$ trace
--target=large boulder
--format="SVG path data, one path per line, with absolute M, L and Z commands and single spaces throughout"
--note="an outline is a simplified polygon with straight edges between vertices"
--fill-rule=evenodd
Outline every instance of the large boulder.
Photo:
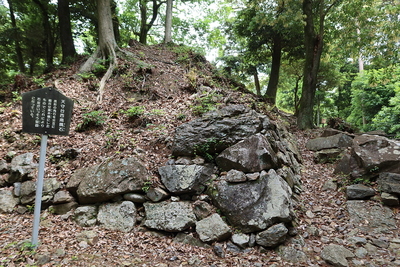
M 226 149 L 216 158 L 216 162 L 219 168 L 224 171 L 228 171 L 232 169 L 239 170 L 245 172 L 258 172 L 263 170 L 274 169 L 280 166 L 276 154 L 272 148 L 269 142 L 265 136 L 261 134 L 257 134 L 243 140 L 232 146 Z
M 393 140 L 380 136 L 363 134 L 354 138 L 353 142 L 353 146 L 349 155 L 346 156 L 340 161 L 335 169 L 335 173 L 349 175 L 353 178 L 364 177 L 369 178 L 375 176 L 379 173 L 383 172 L 400 173 L 400 141 Z
M 159 173 L 161 177 L 161 180 L 169 192 L 178 194 L 189 193 L 196 193 L 198 194 L 205 190 L 205 182 L 210 179 L 213 171 L 213 165 L 209 164 L 204 166 L 198 165 L 167 165 L 159 168 Z
M 111 230 L 115 230 L 124 232 L 128 232 L 132 230 L 136 223 L 136 209 L 134 203 L 130 201 L 125 201 L 117 203 L 108 203 L 102 204 L 99 208 L 98 214 L 97 216 L 97 220 L 101 226 L 107 229 Z
M 129 192 L 141 192 L 143 187 L 149 176 L 149 172 L 143 164 L 137 158 L 126 158 L 124 159 L 110 160 L 98 165 L 78 170 L 72 175 L 67 185 L 67 189 L 74 195 L 77 196 L 79 203 L 84 204 L 97 203 L 107 201 L 119 195 L 122 195 Z
M 291 208 L 291 199 L 292 191 L 287 183 L 272 169 L 268 173 L 264 171 L 257 180 L 240 183 L 230 183 L 225 180 L 215 181 L 211 186 L 208 192 L 214 203 L 222 212 L 226 217 L 230 224 L 236 227 L 245 233 L 264 230 L 276 223 L 285 222 L 290 222 L 293 218 L 293 214 Z
M 364 232 L 369 234 L 374 233 L 387 233 L 392 230 L 396 229 L 396 221 L 393 213 L 391 209 L 387 207 L 384 207 L 376 203 L 372 203 L 361 200 L 350 200 L 346 202 L 347 208 L 350 218 L 350 222 L 355 225 L 359 229 Z
M 306 144 L 306 147 L 308 150 L 317 151 L 325 149 L 338 148 L 343 148 L 352 146 L 353 142 L 353 139 L 349 136 L 343 133 L 340 133 L 335 135 L 326 137 L 321 137 L 309 140 Z
M 144 203 L 144 206 L 146 214 L 144 225 L 149 228 L 159 230 L 170 232 L 179 232 L 185 230 L 194 225 L 196 221 L 196 217 L 194 213 L 190 202 L 164 202 L 157 203 Z
M 275 125 L 264 115 L 259 114 L 243 105 L 230 105 L 221 109 L 206 113 L 203 117 L 181 125 L 176 129 L 172 151 L 173 156 L 192 156 L 196 154 L 215 154 L 240 141 L 265 129 L 275 128 Z

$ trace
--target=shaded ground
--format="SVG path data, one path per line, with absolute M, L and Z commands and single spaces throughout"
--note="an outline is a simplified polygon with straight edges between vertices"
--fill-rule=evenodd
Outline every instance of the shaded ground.
M 109 157 L 125 157 L 134 156 L 142 159 L 153 174 L 152 183 L 159 183 L 156 169 L 168 160 L 175 127 L 194 118 L 200 113 L 218 104 L 245 103 L 263 113 L 267 108 L 257 102 L 255 97 L 244 92 L 238 85 L 218 76 L 217 72 L 200 56 L 184 50 L 180 47 L 166 47 L 162 46 L 146 47 L 139 45 L 132 50 L 137 58 L 151 65 L 150 70 L 131 63 L 127 60 L 120 60 L 118 69 L 108 84 L 101 104 L 96 103 L 96 84 L 99 78 L 75 76 L 78 65 L 71 68 L 61 69 L 41 78 L 40 84 L 27 80 L 27 87 L 21 88 L 22 92 L 55 84 L 66 95 L 75 100 L 74 113 L 69 137 L 53 136 L 49 139 L 47 156 L 51 158 L 68 149 L 75 149 L 80 152 L 76 160 L 47 161 L 46 178 L 57 178 L 66 183 L 75 169 L 100 163 Z M 319 256 L 324 246 L 331 243 L 347 245 L 345 241 L 350 236 L 366 236 L 368 233 L 354 232 L 355 226 L 351 225 L 345 206 L 346 200 L 342 191 L 322 191 L 325 182 L 332 179 L 333 164 L 315 165 L 312 153 L 305 150 L 305 141 L 318 135 L 319 131 L 297 131 L 293 126 L 292 131 L 297 138 L 304 161 L 303 176 L 303 191 L 295 207 L 298 218 L 298 234 L 284 245 L 304 252 L 306 256 L 303 263 L 289 262 L 276 251 L 259 248 L 254 248 L 245 253 L 237 253 L 227 250 L 224 258 L 217 257 L 211 248 L 195 247 L 174 242 L 172 235 L 160 237 L 160 233 L 142 232 L 139 226 L 134 233 L 124 233 L 109 231 L 96 227 L 82 229 L 70 220 L 43 212 L 39 239 L 41 243 L 35 254 L 22 242 L 31 238 L 33 214 L 29 212 L 22 214 L 0 214 L 0 266 L 33 266 L 41 263 L 45 266 L 275 266 L 327 266 Z M 11 150 L 18 154 L 32 152 L 38 156 L 40 137 L 21 133 L 21 101 L 10 93 L 6 104 L 2 105 L 0 117 L 0 158 L 4 158 Z M 94 110 L 103 112 L 105 120 L 104 126 L 81 132 L 74 131 L 85 114 Z M 363 260 L 377 266 L 383 266 L 379 259 L 385 259 L 388 265 L 395 255 L 383 250 L 375 255 L 367 256 Z M 81 242 L 79 235 L 86 230 L 93 230 L 98 236 L 98 241 L 91 246 Z M 123 112 L 134 106 L 143 107 L 143 113 L 138 118 L 130 120 Z M 281 115 L 269 112 L 270 118 L 281 120 Z M 390 238 L 400 238 L 397 230 L 387 236 Z

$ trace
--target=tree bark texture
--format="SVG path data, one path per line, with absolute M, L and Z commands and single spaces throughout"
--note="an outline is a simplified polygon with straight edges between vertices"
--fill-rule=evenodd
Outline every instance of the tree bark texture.
M 166 16 L 165 23 L 165 30 L 164 43 L 168 43 L 172 41 L 172 18 L 173 4 L 173 0 L 167 0 Z
M 62 63 L 65 64 L 70 62 L 74 59 L 77 54 L 75 48 L 74 41 L 72 35 L 70 15 L 69 0 L 58 0 L 58 15 L 60 31 L 60 38 L 62 50 Z
M 25 72 L 25 67 L 23 59 L 22 50 L 20 44 L 20 37 L 19 32 L 17 27 L 16 22 L 13 5 L 12 0 L 8 0 L 8 3 L 10 12 L 10 16 L 13 29 L 15 35 L 14 36 L 15 48 L 17 57 L 17 61 L 19 69 L 20 72 L 23 73 Z
M 305 60 L 302 93 L 299 103 L 299 108 L 297 116 L 297 124 L 300 129 L 309 129 L 314 127 L 313 120 L 313 112 L 314 102 L 317 84 L 317 76 L 320 63 L 320 60 L 323 48 L 323 42 L 324 20 L 325 14 L 320 13 L 319 22 L 319 31 L 317 35 L 314 26 L 314 18 L 315 16 L 312 8 L 313 4 L 313 0 L 303 0 L 303 11 L 305 16 L 306 24 L 304 29 L 305 39 Z M 324 8 L 321 5 L 320 8 Z
M 279 80 L 282 50 L 282 41 L 281 36 L 277 35 L 275 35 L 273 40 L 272 55 L 272 63 L 269 80 L 267 89 L 265 97 L 267 101 L 268 102 L 274 105 L 275 105 L 276 101 L 276 95 L 277 93 Z
M 50 72 L 53 67 L 53 62 L 55 46 L 55 38 L 53 35 L 52 27 L 51 27 L 49 15 L 47 8 L 47 4 L 48 3 L 44 4 L 39 0 L 33 0 L 33 1 L 39 8 L 42 14 L 42 20 L 45 38 L 44 42 L 45 46 L 45 51 L 46 67 L 45 72 Z

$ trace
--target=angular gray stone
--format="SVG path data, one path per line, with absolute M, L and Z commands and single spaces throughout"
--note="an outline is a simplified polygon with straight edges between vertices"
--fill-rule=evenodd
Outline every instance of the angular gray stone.
M 96 225 L 97 221 L 98 206 L 91 205 L 89 206 L 81 206 L 77 208 L 76 209 L 73 216 L 74 221 L 80 226 L 84 227 L 88 227 Z
M 358 247 L 355 251 L 354 253 L 357 258 L 361 258 L 361 259 L 366 257 L 368 253 L 368 251 L 363 247 Z
M 42 200 L 43 203 L 50 203 L 53 198 L 55 194 L 62 186 L 60 181 L 59 181 L 55 178 L 47 178 L 49 179 L 44 179 L 43 183 Z M 32 204 L 35 202 L 36 192 L 36 182 L 31 180 L 22 183 L 21 186 L 20 199 L 22 204 L 26 205 L 27 204 Z
M 12 159 L 10 167 L 11 167 L 11 171 L 7 181 L 10 185 L 16 182 L 20 182 L 35 178 L 34 177 L 34 175 L 37 168 L 37 163 L 35 163 L 34 158 L 34 154 L 32 153 L 27 153 L 20 155 L 16 156 Z
M 0 213 L 12 213 L 15 207 L 19 202 L 19 199 L 15 197 L 14 196 L 12 192 L 12 191 L 4 189 L 0 189 Z
M 70 211 L 78 207 L 79 206 L 77 202 L 73 201 L 73 202 L 64 203 L 55 205 L 52 205 L 51 207 L 55 214 L 60 215 L 66 214 Z
M 387 193 L 386 192 L 382 192 L 381 194 L 382 202 L 384 205 L 389 206 L 399 206 L 400 204 L 399 198 L 396 195 Z
M 259 172 L 263 170 L 275 169 L 279 167 L 278 159 L 268 140 L 264 135 L 256 134 L 245 139 L 226 149 L 216 157 L 216 162 L 219 168 L 224 171 L 228 171 L 234 169 L 242 171 L 246 173 Z
M 110 200 L 119 195 L 122 195 L 129 192 L 142 192 L 142 189 L 149 176 L 149 173 L 147 169 L 140 161 L 135 158 L 126 158 L 124 159 L 110 160 L 98 165 L 78 170 L 72 175 L 67 185 L 67 189 L 74 195 L 77 195 L 79 203 L 84 204 L 104 202 Z
M 238 233 L 237 233 L 232 235 L 231 239 L 233 243 L 241 248 L 245 248 L 249 246 L 250 237 L 248 234 Z
M 264 230 L 276 223 L 283 222 L 290 222 L 293 218 L 293 213 L 291 209 L 291 198 L 292 192 L 288 184 L 284 181 L 282 177 L 278 176 L 274 170 L 270 170 L 268 173 L 262 172 L 259 179 L 255 181 L 251 181 L 240 183 L 229 183 L 223 180 L 213 182 L 210 186 L 207 192 L 213 200 L 213 202 L 222 212 L 226 217 L 230 224 L 236 227 L 245 233 Z
M 353 146 L 349 154 L 345 155 L 339 162 L 335 169 L 334 173 L 348 175 L 353 179 L 361 177 L 366 178 L 375 178 L 378 174 L 383 172 L 400 174 L 400 141 L 390 139 L 380 136 L 363 134 L 354 138 Z
M 261 232 L 257 233 L 256 238 L 256 243 L 259 245 L 266 247 L 275 247 L 284 242 L 285 241 L 287 236 L 288 230 L 283 223 L 279 223 L 268 228 L 268 229 Z
M 351 251 L 340 245 L 332 244 L 328 244 L 330 245 L 325 246 L 323 250 L 322 249 L 321 258 L 323 259 L 328 263 L 334 266 L 341 267 L 345 267 L 349 266 L 347 259 L 352 258 L 356 257 L 355 256 Z
M 338 148 L 342 148 L 349 147 L 353 145 L 353 139 L 349 136 L 345 134 L 341 133 L 335 135 L 327 137 L 321 137 L 313 139 L 310 139 L 306 144 L 306 148 L 309 150 L 313 151 L 317 151 L 325 149 Z
M 279 175 L 287 182 L 291 189 L 294 189 L 295 186 L 301 187 L 301 177 L 299 174 L 295 174 L 291 168 L 287 166 L 283 166 L 283 167 L 277 170 L 277 174 Z
M 264 115 L 259 114 L 243 105 L 230 105 L 221 109 L 204 114 L 202 118 L 183 124 L 176 128 L 172 152 L 173 156 L 192 156 L 199 152 L 213 154 L 219 153 L 228 147 L 250 136 L 260 132 L 264 129 L 275 128 L 276 126 Z
M 147 198 L 154 202 L 158 202 L 166 199 L 170 196 L 169 195 L 166 191 L 161 188 L 157 187 L 158 188 L 150 188 L 148 192 L 146 194 Z
M 215 208 L 210 204 L 204 201 L 198 200 L 193 203 L 193 210 L 196 216 L 197 220 L 201 220 L 209 216 L 213 213 L 214 213 Z
M 325 149 L 318 151 L 317 150 L 314 154 L 314 162 L 317 163 L 323 164 L 326 163 L 333 163 L 337 161 L 343 156 L 344 150 L 345 149 L 337 148 L 332 148 L 330 149 Z
M 247 180 L 246 174 L 242 172 L 237 170 L 236 170 L 233 169 L 228 171 L 225 177 L 226 181 L 234 183 L 237 182 L 243 182 Z
M 246 176 L 247 180 L 251 181 L 255 181 L 256 180 L 260 177 L 260 173 L 258 172 L 254 172 L 256 173 L 247 173 Z
M 161 180 L 166 188 L 173 193 L 180 194 L 189 193 L 193 192 L 198 194 L 204 191 L 206 181 L 211 177 L 213 170 L 211 163 L 205 166 L 197 165 L 169 165 L 158 168 Z
M 221 241 L 227 239 L 231 235 L 231 231 L 229 227 L 222 219 L 219 214 L 215 213 L 214 214 L 200 221 L 196 222 L 196 231 L 199 235 L 200 240 L 204 241 L 202 242 L 206 242 Z
M 63 190 L 61 190 L 56 193 L 55 194 L 53 200 L 53 204 L 61 204 L 71 202 L 75 200 L 73 196 L 67 191 Z
M 383 207 L 376 203 L 367 202 L 362 200 L 350 200 L 346 202 L 347 208 L 350 218 L 350 222 L 355 225 L 359 229 L 367 233 L 386 233 L 392 230 L 396 229 L 396 222 L 393 213 L 391 209 L 387 207 Z
M 387 193 L 396 194 L 400 194 L 400 174 L 394 173 L 383 172 L 379 174 L 377 181 L 380 190 Z
M 159 230 L 170 232 L 179 232 L 185 230 L 194 225 L 196 221 L 196 217 L 191 206 L 191 203 L 187 202 L 164 202 L 166 201 L 158 203 L 144 203 L 144 206 L 146 214 L 144 225 L 149 228 Z
M 288 261 L 292 263 L 299 263 L 306 262 L 308 257 L 307 256 L 303 251 L 287 246 L 283 245 L 279 247 L 279 255 L 286 261 Z
M 329 180 L 325 182 L 322 187 L 322 190 L 325 191 L 331 190 L 332 191 L 336 191 L 338 187 L 337 182 L 333 180 Z
M 10 167 L 6 160 L 2 159 L 0 159 L 0 174 L 2 174 L 10 172 Z
M 112 203 L 106 203 L 99 206 L 98 212 L 97 219 L 100 225 L 105 228 L 111 230 L 115 230 L 123 232 L 130 232 L 134 227 L 136 223 L 136 209 L 134 203 L 130 201 L 122 201 L 124 202 Z
M 362 184 L 354 184 L 346 187 L 346 191 L 347 199 L 352 200 L 359 200 L 366 199 L 375 195 L 375 191 L 374 189 L 369 187 Z

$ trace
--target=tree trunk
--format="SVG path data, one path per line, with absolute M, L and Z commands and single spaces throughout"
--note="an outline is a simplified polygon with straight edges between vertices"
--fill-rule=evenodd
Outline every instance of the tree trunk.
M 147 44 L 147 36 L 149 31 L 154 24 L 155 21 L 158 15 L 158 11 L 160 7 L 164 2 L 160 0 L 160 3 L 157 3 L 157 0 L 152 0 L 153 5 L 152 10 L 152 16 L 149 23 L 147 23 L 147 4 L 148 0 L 140 0 L 141 21 L 140 31 L 139 36 L 139 42 L 143 44 Z
M 141 22 L 140 29 L 139 38 L 139 42 L 146 45 L 147 43 L 147 31 L 148 33 L 147 26 L 147 1 L 141 0 L 140 3 Z
M 314 27 L 314 16 L 312 8 L 313 0 L 303 0 L 303 11 L 306 18 L 306 24 L 304 29 L 305 37 L 305 60 L 302 93 L 299 103 L 299 107 L 297 119 L 297 124 L 300 129 L 309 129 L 314 127 L 313 122 L 313 111 L 315 95 L 317 83 L 317 76 L 320 63 L 320 60 L 323 48 L 323 34 L 324 16 L 320 16 L 319 27 L 320 25 L 319 34 L 316 33 Z
M 172 16 L 173 4 L 173 0 L 167 0 L 166 16 L 165 25 L 165 30 L 164 43 L 168 43 L 172 41 Z
M 276 96 L 278 88 L 279 79 L 280 67 L 281 63 L 282 47 L 281 37 L 279 35 L 275 35 L 274 37 L 272 51 L 272 63 L 268 85 L 265 97 L 267 101 L 268 102 L 274 105 L 275 105 L 276 101 Z
M 120 30 L 119 31 L 120 25 L 120 23 L 118 18 L 117 9 L 117 5 L 115 1 L 113 0 L 112 0 L 111 5 L 111 10 L 112 18 L 113 28 L 115 39 L 117 43 L 120 43 L 121 39 Z
M 52 32 L 52 28 L 51 28 L 47 6 L 43 4 L 40 0 L 33 0 L 33 2 L 37 4 L 41 11 L 42 15 L 42 19 L 45 37 L 44 44 L 45 42 L 45 55 L 46 65 L 45 73 L 50 72 L 53 67 L 53 61 L 55 46 L 55 41 Z
M 111 76 L 114 68 L 117 64 L 117 59 L 116 50 L 118 47 L 116 42 L 114 33 L 113 29 L 113 25 L 111 11 L 110 0 L 97 0 L 98 25 L 99 37 L 99 41 L 98 46 L 96 50 L 92 56 L 83 64 L 79 71 L 82 72 L 87 72 L 92 70 L 93 65 L 99 58 L 104 61 L 108 61 L 109 65 L 108 70 L 102 78 L 100 82 L 99 93 L 98 98 L 98 102 L 101 102 L 104 91 L 105 83 Z
M 256 91 L 256 94 L 259 96 L 261 96 L 261 88 L 259 80 L 257 68 L 255 67 L 254 69 L 254 73 L 253 74 Z
M 62 63 L 65 64 L 72 62 L 76 55 L 77 54 L 75 48 L 72 33 L 70 15 L 69 0 L 58 0 L 58 13 L 60 32 L 60 38 L 62 50 Z
M 25 67 L 23 59 L 22 50 L 20 44 L 20 37 L 18 28 L 17 28 L 15 16 L 13 6 L 12 0 L 8 0 L 8 3 L 10 12 L 10 16 L 14 34 L 15 34 L 14 38 L 15 44 L 15 48 L 17 57 L 17 61 L 19 69 L 20 72 L 24 73 L 25 71 Z

